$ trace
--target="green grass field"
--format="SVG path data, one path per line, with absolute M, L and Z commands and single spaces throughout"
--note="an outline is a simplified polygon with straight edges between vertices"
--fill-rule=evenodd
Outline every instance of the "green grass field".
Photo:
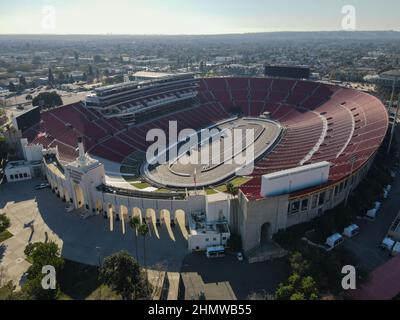
M 145 182 L 140 182 L 142 183 L 132 183 L 132 187 L 133 186 L 138 189 L 142 190 L 147 188 L 152 186 L 150 184 Z
M 161 188 L 159 189 L 155 192 L 162 193 L 169 193 L 174 192 L 172 190 L 164 188 Z
M 227 186 L 226 186 L 229 182 L 233 184 L 235 188 L 236 187 L 239 187 L 244 184 L 251 180 L 253 178 L 249 177 L 237 177 L 222 185 L 218 186 L 215 188 L 214 189 L 220 192 L 227 192 Z
M 215 190 L 211 188 L 206 188 L 208 189 L 205 189 L 206 194 L 209 195 L 215 194 L 218 192 L 216 191 Z
M 13 235 L 7 230 L 3 231 L 5 232 L 0 233 L 0 243 L 12 237 Z

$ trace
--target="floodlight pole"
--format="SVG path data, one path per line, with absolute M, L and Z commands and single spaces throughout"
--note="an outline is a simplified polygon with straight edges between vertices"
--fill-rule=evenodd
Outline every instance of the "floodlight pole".
M 195 193 L 197 196 L 197 171 L 195 167 L 193 176 L 194 180 Z
M 394 121 L 394 122 L 392 125 L 390 139 L 388 147 L 387 153 L 390 154 L 392 144 L 395 131 L 396 125 L 399 109 L 399 101 L 397 102 L 396 115 Z M 393 103 L 395 90 L 397 79 L 397 77 L 395 77 L 393 81 L 393 84 L 391 98 L 389 106 L 389 115 L 390 117 L 390 113 L 393 106 Z M 400 97 L 399 95 L 399 99 L 400 101 Z
M 351 167 L 350 178 L 351 183 L 349 187 L 346 195 L 345 206 L 347 209 L 349 197 L 352 189 L 353 189 L 353 185 L 354 181 L 353 174 L 354 165 L 357 160 L 357 158 L 356 156 L 352 156 L 351 161 Z

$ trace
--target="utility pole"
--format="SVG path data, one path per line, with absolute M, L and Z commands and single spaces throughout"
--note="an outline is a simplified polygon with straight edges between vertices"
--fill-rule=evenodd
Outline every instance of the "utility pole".
M 387 153 L 390 154 L 391 146 L 393 139 L 393 138 L 395 131 L 396 123 L 399 109 L 399 105 L 398 103 L 396 111 L 396 115 L 395 120 L 392 126 L 391 131 L 390 139 L 388 147 Z M 390 115 L 392 107 L 393 107 L 393 103 L 395 91 L 397 79 L 397 77 L 394 77 L 392 91 L 391 95 L 391 99 L 389 105 L 388 111 L 389 115 Z

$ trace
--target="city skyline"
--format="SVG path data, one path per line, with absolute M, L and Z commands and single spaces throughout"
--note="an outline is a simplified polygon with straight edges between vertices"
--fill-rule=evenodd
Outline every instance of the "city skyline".
M 400 8 L 400 2 L 393 0 L 389 0 L 384 3 L 372 0 L 355 0 L 351 2 L 339 0 L 322 4 L 315 0 L 308 0 L 301 3 L 289 0 L 276 1 L 266 0 L 254 0 L 232 3 L 226 0 L 222 0 L 217 3 L 207 0 L 196 3 L 178 0 L 172 0 L 166 3 L 160 0 L 147 1 L 137 0 L 132 1 L 124 0 L 118 0 L 112 3 L 101 1 L 88 0 L 83 3 L 73 0 L 67 2 L 58 0 L 39 0 L 34 3 L 24 0 L 18 0 L 10 3 L 2 4 L 2 9 L 0 15 L 0 34 L 171 34 L 218 34 L 293 31 L 338 31 L 343 30 L 342 22 L 347 13 L 342 11 L 344 6 L 353 6 L 355 10 L 355 31 L 378 30 L 393 30 L 400 31 L 400 26 L 396 14 Z

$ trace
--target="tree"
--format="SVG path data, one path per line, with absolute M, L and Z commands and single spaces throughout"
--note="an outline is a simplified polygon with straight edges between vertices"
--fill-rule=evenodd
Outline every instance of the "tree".
M 15 85 L 11 80 L 9 83 L 8 90 L 11 92 L 16 92 L 17 90 L 16 86 Z
M 27 281 L 22 288 L 22 292 L 30 299 L 37 300 L 51 300 L 56 299 L 60 291 L 58 282 L 56 282 L 56 289 L 45 290 L 42 286 L 42 280 L 45 275 L 41 273 L 44 266 L 51 266 L 55 268 L 56 275 L 64 268 L 64 260 L 61 256 L 59 247 L 53 242 L 48 243 L 35 243 L 27 245 L 24 252 L 32 263 L 27 272 Z
M 138 241 L 137 235 L 138 229 L 141 223 L 140 218 L 136 216 L 132 216 L 129 220 L 129 225 L 132 229 L 135 237 L 135 243 L 136 257 L 137 262 L 138 260 Z
M 292 254 L 289 259 L 290 265 L 293 271 L 294 272 L 300 275 L 304 275 L 308 273 L 310 268 L 310 263 L 304 259 L 303 258 L 302 254 L 300 252 L 296 252 Z
M 126 252 L 122 251 L 106 258 L 100 270 L 100 280 L 121 296 L 125 300 L 138 299 L 148 297 L 147 290 L 148 287 L 145 283 L 146 281 L 143 276 L 140 266 L 137 261 Z
M 293 294 L 292 294 L 290 298 L 290 300 L 294 301 L 297 300 L 306 300 L 304 294 L 297 292 Z
M 94 75 L 94 73 L 92 65 L 88 65 L 88 75 L 91 79 Z
M 99 63 L 103 62 L 103 60 L 101 56 L 99 55 L 95 55 L 94 58 L 94 63 Z
M 28 85 L 27 84 L 26 80 L 24 76 L 20 76 L 19 80 L 19 84 L 24 88 Z
M 52 72 L 51 68 L 49 68 L 48 75 L 48 80 L 49 84 L 54 84 L 55 81 L 54 76 Z
M 53 92 L 42 92 L 32 100 L 32 105 L 34 106 L 49 107 L 61 106 L 63 103 L 61 96 L 55 91 Z
M 303 294 L 307 297 L 311 298 L 314 297 L 318 297 L 318 292 L 315 281 L 314 280 L 311 276 L 307 276 L 301 280 L 301 290 Z
M 314 300 L 318 299 L 319 295 L 316 283 L 313 277 L 310 276 L 311 270 L 310 262 L 304 259 L 302 254 L 299 252 L 295 252 L 290 256 L 289 260 L 292 272 L 288 279 L 285 283 L 281 283 L 278 287 L 275 294 L 277 300 Z
M 146 281 L 148 284 L 148 277 L 146 261 L 146 237 L 149 232 L 149 228 L 147 224 L 141 224 L 139 227 L 138 231 L 139 233 L 143 238 L 143 251 L 144 259 L 143 259 L 145 271 L 146 273 Z
M 66 81 L 64 73 L 61 71 L 60 72 L 58 75 L 58 81 L 61 85 L 62 84 L 65 82 L 65 79 Z
M 0 214 L 0 233 L 4 232 L 6 229 L 10 227 L 10 219 L 4 214 Z
M 233 195 L 237 194 L 238 189 L 237 189 L 232 182 L 228 182 L 230 183 L 227 183 L 226 188 L 229 193 Z
M 289 284 L 285 284 L 281 283 L 278 287 L 275 294 L 277 300 L 290 300 L 290 299 L 293 294 L 294 290 L 293 286 Z

